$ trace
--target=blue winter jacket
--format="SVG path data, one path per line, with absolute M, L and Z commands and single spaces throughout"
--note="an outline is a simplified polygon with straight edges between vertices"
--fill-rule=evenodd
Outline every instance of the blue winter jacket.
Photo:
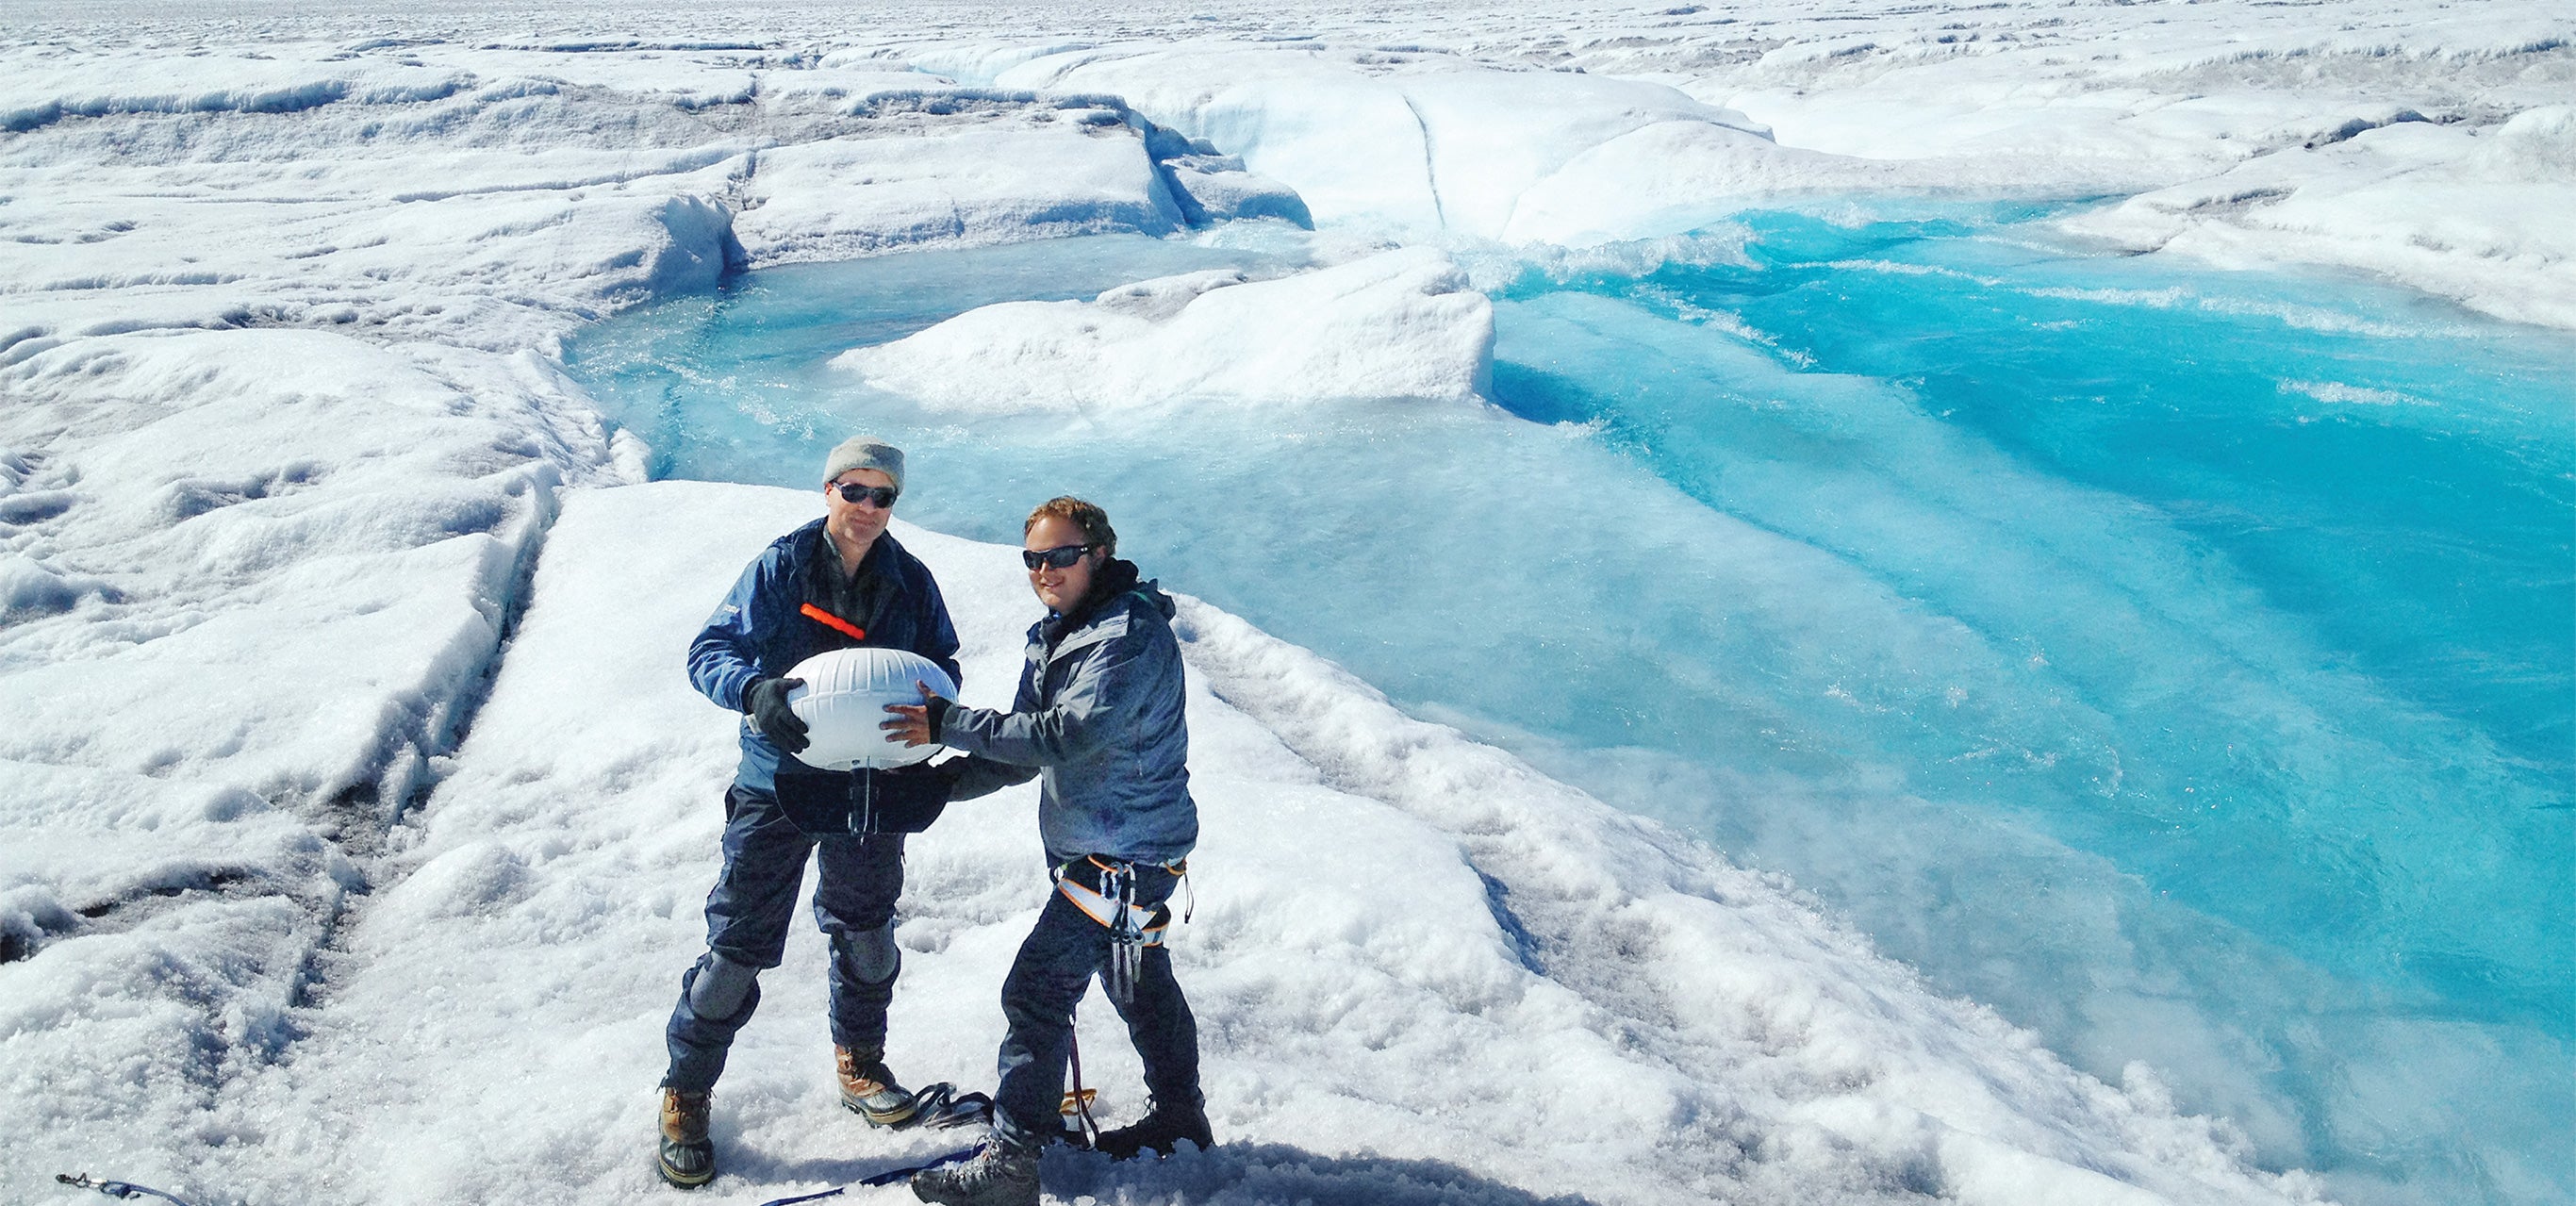
M 820 518 L 773 541 L 748 567 L 689 648 L 688 664 L 692 684 L 713 702 L 737 712 L 745 711 L 745 692 L 756 679 L 781 676 L 808 657 L 830 650 L 865 646 L 904 649 L 930 659 L 962 684 L 962 672 L 955 658 L 960 642 L 930 571 L 889 533 L 880 534 L 862 563 L 862 572 L 885 576 L 892 589 L 882 591 L 873 615 L 842 617 L 861 627 L 867 638 L 857 640 L 800 612 L 809 600 L 829 611 L 829 594 L 808 592 L 816 574 L 838 574 L 839 564 Z M 773 795 L 782 752 L 745 719 L 736 785 L 752 791 Z
M 1091 608 L 1072 617 L 1051 616 L 1032 627 L 1015 702 L 1009 713 L 949 705 L 940 717 L 938 737 L 948 747 L 973 756 L 955 766 L 951 800 L 971 798 L 1029 778 L 1034 767 L 1041 778 L 1040 828 L 1049 858 L 1059 865 L 1091 854 L 1128 862 L 1167 864 L 1183 859 L 1196 844 L 1198 815 L 1188 789 L 1184 670 L 1172 625 L 1173 602 L 1151 583 L 1137 584 L 1133 564 L 1111 560 Z

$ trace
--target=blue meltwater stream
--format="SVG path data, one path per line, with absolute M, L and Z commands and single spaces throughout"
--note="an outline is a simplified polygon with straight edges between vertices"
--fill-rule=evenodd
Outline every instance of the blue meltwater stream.
M 1117 237 L 770 270 L 600 325 L 567 358 L 613 418 L 652 445 L 657 475 L 806 486 L 823 449 L 852 430 L 876 431 L 912 454 L 905 518 L 960 535 L 1015 543 L 1027 507 L 1058 492 L 1101 500 L 1145 571 L 1341 662 L 1417 714 L 1455 724 L 1609 800 L 1704 837 L 1739 861 L 1786 872 L 1944 990 L 1989 1003 L 2086 1070 L 2115 1082 L 2151 1070 L 2187 1110 L 2228 1115 L 2266 1166 L 2316 1169 L 2346 1202 L 2546 1202 L 2576 1199 L 2576 800 L 2576 342 L 2345 277 L 2234 273 L 2079 252 L 2050 240 L 2041 208 L 1969 207 L 1904 215 L 1770 213 L 1623 257 L 1477 264 L 1497 303 L 1493 411 L 1370 398 L 1288 411 L 1231 407 L 1087 421 L 957 418 L 857 386 L 828 359 L 1000 299 L 1084 297 L 1121 282 L 1224 264 L 1287 272 L 1281 253 Z

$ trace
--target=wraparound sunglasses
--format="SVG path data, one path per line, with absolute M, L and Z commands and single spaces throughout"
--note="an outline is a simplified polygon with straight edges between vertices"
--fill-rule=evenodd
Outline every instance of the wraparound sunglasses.
M 1057 547 L 1043 550 L 1022 550 L 1022 558 L 1025 566 L 1032 572 L 1041 568 L 1063 569 L 1068 568 L 1091 550 L 1101 547 L 1098 543 L 1085 543 Z
M 879 509 L 891 508 L 900 492 L 892 487 L 870 486 L 857 483 L 843 483 L 835 487 L 844 502 L 855 505 L 864 503 Z

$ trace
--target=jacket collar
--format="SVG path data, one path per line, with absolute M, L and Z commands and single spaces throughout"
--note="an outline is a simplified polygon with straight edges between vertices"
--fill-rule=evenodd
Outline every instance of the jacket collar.
M 1086 594 L 1070 611 L 1051 614 L 1040 623 L 1041 639 L 1051 649 L 1063 635 L 1089 624 L 1103 608 L 1139 586 L 1139 571 L 1132 562 L 1112 557 L 1104 562 Z
M 778 541 L 798 571 L 806 571 L 817 565 L 827 566 L 836 573 L 839 568 L 838 556 L 825 529 L 826 517 L 819 517 L 782 537 Z M 886 560 L 902 549 L 890 530 L 881 532 L 862 559 L 861 569 L 883 573 Z

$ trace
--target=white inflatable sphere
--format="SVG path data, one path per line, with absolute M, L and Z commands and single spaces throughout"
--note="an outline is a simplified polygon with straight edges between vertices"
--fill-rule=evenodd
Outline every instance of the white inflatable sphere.
M 786 699 L 791 710 L 808 725 L 809 747 L 795 756 L 807 765 L 826 770 L 881 769 L 920 763 L 943 748 L 937 745 L 905 746 L 879 726 L 895 718 L 884 710 L 889 704 L 921 704 L 917 683 L 927 683 L 935 694 L 954 699 L 957 686 L 937 664 L 917 654 L 897 649 L 864 647 L 825 652 L 804 660 L 790 671 L 788 677 L 803 680 L 803 686 L 791 688 Z

